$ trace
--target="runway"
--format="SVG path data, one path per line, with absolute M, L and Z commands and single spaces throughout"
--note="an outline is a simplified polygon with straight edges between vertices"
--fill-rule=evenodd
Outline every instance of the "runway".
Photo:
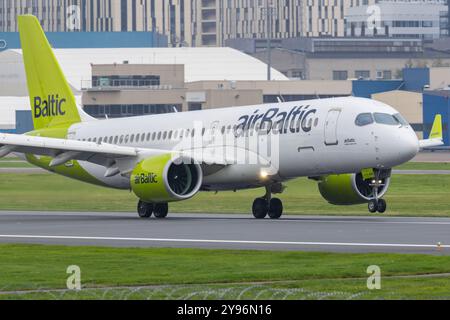
M 172 214 L 165 220 L 150 219 L 141 221 L 135 213 L 94 213 L 0 212 L 0 243 L 22 243 L 132 247 L 163 247 L 229 249 L 280 250 L 342 252 L 386 252 L 407 253 L 450 254 L 450 218 L 400 218 L 381 216 L 368 217 L 306 216 L 285 216 L 279 220 L 256 220 L 247 215 L 187 214 Z

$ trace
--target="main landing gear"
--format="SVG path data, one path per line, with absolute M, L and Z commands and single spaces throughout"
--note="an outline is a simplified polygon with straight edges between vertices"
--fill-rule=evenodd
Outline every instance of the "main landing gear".
M 154 215 L 155 218 L 159 219 L 163 219 L 167 217 L 168 213 L 168 204 L 166 203 L 156 204 L 148 203 L 141 201 L 139 201 L 137 209 L 140 218 L 147 219 Z
M 277 198 L 272 198 L 273 191 L 272 186 L 266 186 L 266 194 L 264 197 L 255 199 L 252 209 L 254 217 L 257 219 L 264 219 L 267 215 L 272 219 L 278 219 L 282 217 L 283 211 L 283 205 L 281 200 Z M 281 193 L 280 191 L 276 193 Z

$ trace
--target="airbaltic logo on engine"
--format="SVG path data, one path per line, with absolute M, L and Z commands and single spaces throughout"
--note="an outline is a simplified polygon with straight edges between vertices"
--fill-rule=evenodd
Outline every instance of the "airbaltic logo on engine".
M 156 174 L 152 173 L 145 174 L 143 173 L 135 176 L 135 183 L 136 185 L 143 184 L 154 184 L 158 183 L 157 176 Z
M 316 127 L 318 120 L 313 118 L 317 111 L 316 109 L 310 109 L 310 105 L 306 106 L 294 106 L 289 112 L 280 110 L 279 108 L 271 108 L 264 112 L 260 112 L 260 110 L 255 110 L 252 115 L 244 115 L 239 118 L 240 123 L 238 124 L 237 128 L 241 133 L 252 128 L 264 129 L 268 132 L 274 131 L 274 133 L 285 134 L 289 131 L 292 133 L 299 133 L 300 131 L 309 132 L 312 130 L 313 122 Z
M 67 113 L 63 110 L 63 104 L 66 103 L 66 99 L 59 99 L 59 95 L 49 95 L 47 100 L 40 97 L 34 97 L 34 117 L 39 118 L 44 117 L 42 118 L 57 116 L 62 116 Z

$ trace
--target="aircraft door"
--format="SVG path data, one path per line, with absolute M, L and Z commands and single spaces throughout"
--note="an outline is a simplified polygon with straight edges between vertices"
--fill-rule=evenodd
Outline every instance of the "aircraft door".
M 219 131 L 220 122 L 218 121 L 216 121 L 212 123 L 210 129 L 210 139 L 208 142 L 209 145 L 214 145 L 217 141 L 217 135 Z
M 341 112 L 341 109 L 331 109 L 328 114 L 325 125 L 325 131 L 324 135 L 325 145 L 330 146 L 338 145 L 339 143 L 337 132 L 338 127 L 338 123 Z

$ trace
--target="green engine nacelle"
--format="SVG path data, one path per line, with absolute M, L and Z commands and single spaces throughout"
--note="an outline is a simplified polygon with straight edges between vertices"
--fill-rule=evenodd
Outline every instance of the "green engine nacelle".
M 157 156 L 146 159 L 139 163 L 133 171 L 130 179 L 131 189 L 140 200 L 150 203 L 162 203 L 186 200 L 194 196 L 201 188 L 203 177 L 202 168 L 197 164 L 193 164 L 189 159 L 173 158 L 171 154 L 164 154 L 166 155 Z
M 351 174 L 333 175 L 322 177 L 319 181 L 319 190 L 321 194 L 330 204 L 339 205 L 353 205 L 366 203 L 374 199 L 373 188 L 369 185 L 371 180 L 364 180 L 362 174 L 358 173 L 359 174 Z M 378 197 L 384 196 L 388 189 L 390 182 L 390 178 L 386 177 L 381 180 L 382 186 L 378 188 Z

